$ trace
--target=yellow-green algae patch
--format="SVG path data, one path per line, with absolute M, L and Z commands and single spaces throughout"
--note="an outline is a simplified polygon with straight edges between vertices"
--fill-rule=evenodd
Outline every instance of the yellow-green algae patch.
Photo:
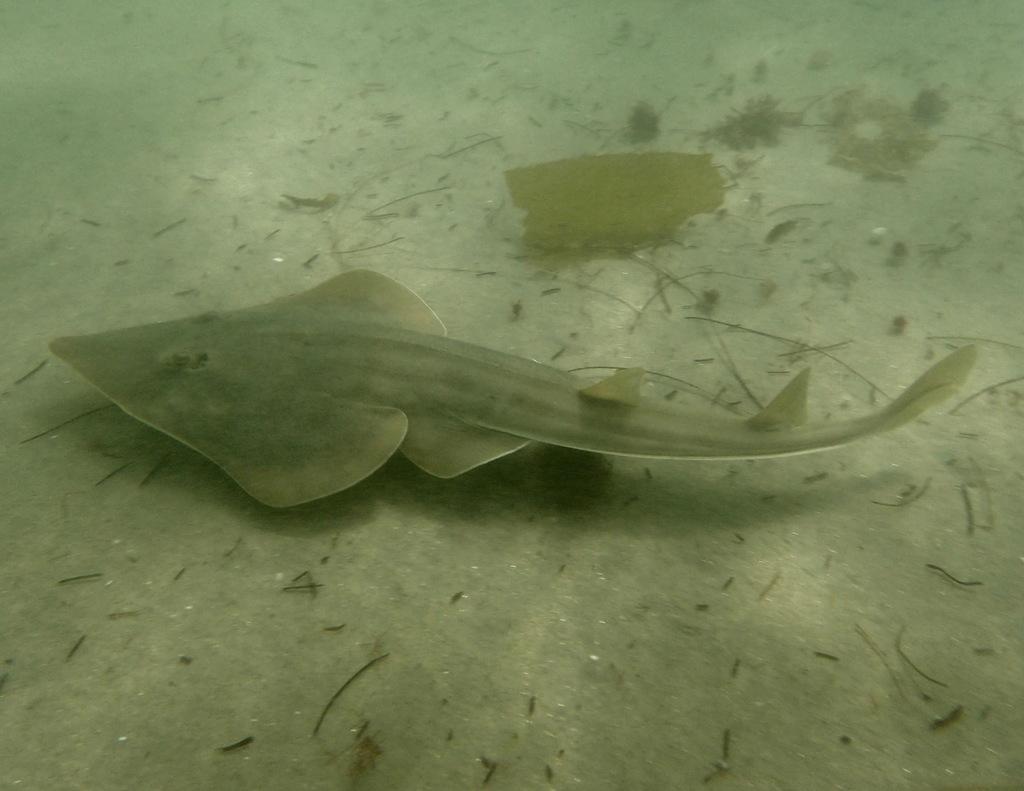
M 539 164 L 505 171 L 505 177 L 515 205 L 525 210 L 523 241 L 531 248 L 552 253 L 597 250 L 629 250 L 670 239 L 683 221 L 696 214 L 716 210 L 724 200 L 724 180 L 711 161 L 711 155 L 668 152 L 642 152 L 585 156 Z

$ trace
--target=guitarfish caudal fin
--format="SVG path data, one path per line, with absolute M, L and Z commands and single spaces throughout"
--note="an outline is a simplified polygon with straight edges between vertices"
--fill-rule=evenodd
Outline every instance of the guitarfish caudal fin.
M 976 346 L 965 346 L 950 354 L 932 366 L 895 400 L 885 408 L 879 416 L 878 431 L 886 431 L 904 425 L 917 417 L 925 411 L 950 397 L 965 381 L 975 362 L 977 355 Z

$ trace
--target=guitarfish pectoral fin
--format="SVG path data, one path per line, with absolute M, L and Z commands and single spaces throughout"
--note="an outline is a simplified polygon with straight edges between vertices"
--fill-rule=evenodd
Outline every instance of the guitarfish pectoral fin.
M 280 298 L 271 304 L 321 307 L 334 311 L 339 315 L 398 326 L 408 330 L 441 336 L 446 335 L 446 329 L 443 323 L 426 303 L 410 289 L 386 276 L 370 270 L 357 269 L 336 276 L 306 291 Z

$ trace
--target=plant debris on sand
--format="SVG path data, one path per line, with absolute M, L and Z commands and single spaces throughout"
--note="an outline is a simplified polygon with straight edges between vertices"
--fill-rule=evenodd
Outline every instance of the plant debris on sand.
M 780 132 L 783 128 L 798 126 L 801 122 L 801 113 L 783 111 L 779 109 L 779 100 L 768 94 L 748 100 L 740 111 L 732 110 L 725 120 L 701 134 L 704 141 L 715 140 L 734 150 L 741 150 L 753 148 L 758 145 L 778 145 Z

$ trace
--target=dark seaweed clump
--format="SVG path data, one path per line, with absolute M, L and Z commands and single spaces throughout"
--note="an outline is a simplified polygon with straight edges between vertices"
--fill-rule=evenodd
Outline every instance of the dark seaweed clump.
M 648 103 L 640 101 L 633 108 L 629 117 L 625 136 L 628 142 L 633 143 L 649 142 L 657 137 L 660 131 L 660 118 L 656 111 Z
M 732 149 L 741 150 L 753 148 L 758 145 L 778 145 L 780 132 L 783 128 L 797 126 L 800 122 L 799 113 L 786 112 L 779 109 L 779 100 L 769 95 L 748 99 L 740 111 L 733 110 L 725 120 L 701 134 L 704 140 L 715 140 Z
M 925 88 L 920 91 L 912 102 L 910 108 L 910 115 L 916 122 L 926 125 L 935 125 L 942 121 L 950 106 L 949 102 L 936 89 Z

